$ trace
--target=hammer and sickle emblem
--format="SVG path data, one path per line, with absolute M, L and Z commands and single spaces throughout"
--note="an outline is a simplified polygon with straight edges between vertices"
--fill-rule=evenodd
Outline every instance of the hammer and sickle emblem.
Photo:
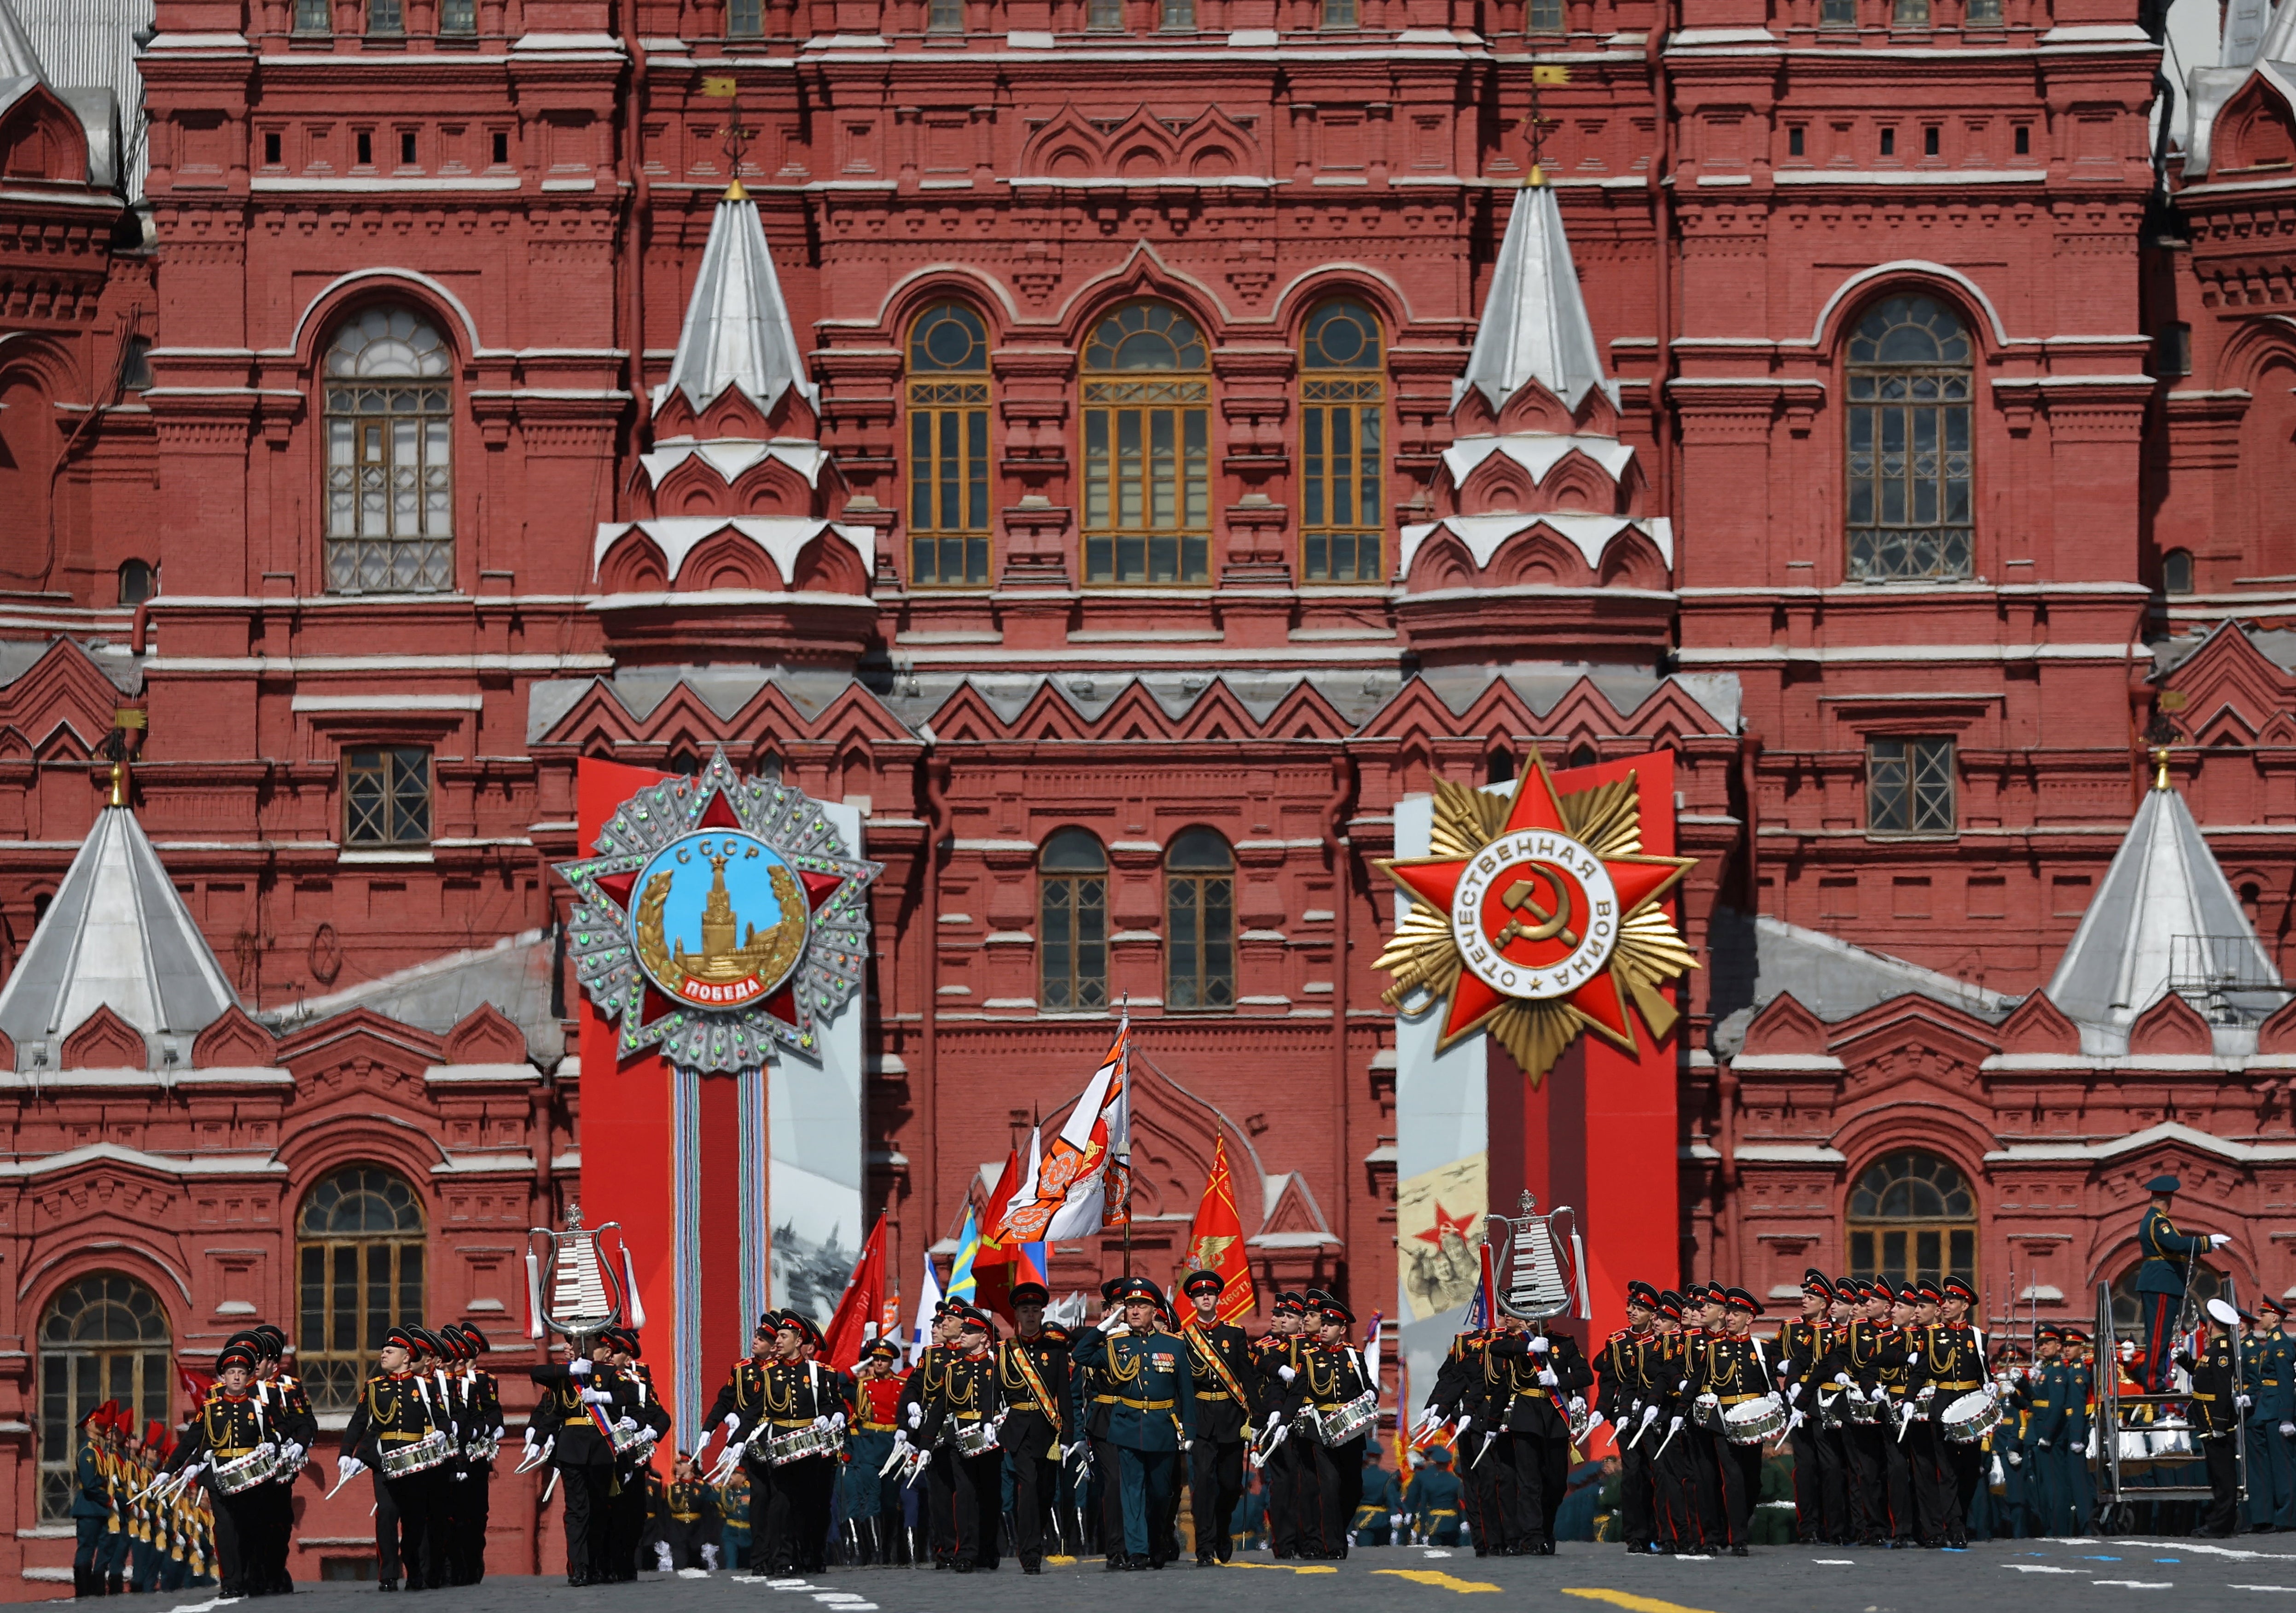
M 1543 876 L 1554 891 L 1556 906 L 1551 913 L 1538 901 L 1532 878 L 1517 879 L 1501 895 L 1502 903 L 1517 914 L 1492 937 L 1494 945 L 1502 951 L 1514 940 L 1545 941 L 1559 936 L 1566 945 L 1574 948 L 1579 944 L 1579 937 L 1570 926 L 1571 905 L 1568 886 L 1550 872 Z

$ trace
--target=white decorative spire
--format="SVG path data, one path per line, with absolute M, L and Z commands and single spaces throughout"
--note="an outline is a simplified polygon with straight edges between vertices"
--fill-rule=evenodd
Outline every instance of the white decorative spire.
M 0 0 L 0 86 L 20 86 L 22 80 L 46 83 L 45 68 L 30 42 L 8 0 Z M 8 101 L 12 102 L 13 95 L 21 92 L 20 88 L 6 93 Z
M 2088 1025 L 2121 1031 L 2173 986 L 2201 1000 L 2194 1005 L 2217 1021 L 2232 1014 L 2251 1023 L 2281 1003 L 2280 975 L 2184 802 L 2169 780 L 2167 754 L 2156 751 L 2157 777 L 2090 903 L 2046 992 L 2070 1017 Z
M 718 203 L 668 382 L 654 392 L 653 407 L 658 413 L 673 390 L 682 391 L 698 414 L 730 387 L 739 388 L 762 410 L 769 413 L 792 386 L 810 405 L 817 401 L 781 289 L 756 205 L 737 181 Z
M 1532 184 L 1517 192 L 1465 375 L 1453 385 L 1454 407 L 1471 386 L 1480 390 L 1496 413 L 1526 383 L 1536 379 L 1574 412 L 1591 388 L 1601 387 L 1617 406 L 1617 388 L 1605 377 L 1554 191 L 1544 184 Z
M 154 1065 L 170 1049 L 188 1067 L 191 1040 L 238 1000 L 214 955 L 130 809 L 116 803 L 101 812 L 0 994 L 0 1026 L 14 1042 L 20 1064 L 55 1066 L 60 1044 L 101 1008 L 107 1007 L 146 1036 Z

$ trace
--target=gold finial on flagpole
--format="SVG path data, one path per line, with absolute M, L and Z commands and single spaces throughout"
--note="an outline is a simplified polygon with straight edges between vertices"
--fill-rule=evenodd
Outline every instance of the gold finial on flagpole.
M 2152 748 L 2150 753 L 2155 766 L 2153 787 L 2156 791 L 2167 791 L 2173 788 L 2169 769 L 2171 751 L 2169 746 L 2162 745 Z

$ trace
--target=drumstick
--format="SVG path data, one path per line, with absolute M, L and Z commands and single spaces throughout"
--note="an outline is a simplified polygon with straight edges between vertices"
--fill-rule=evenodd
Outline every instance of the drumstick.
M 546 1506 L 554 1494 L 559 1479 L 561 1470 L 553 1466 L 550 1477 L 541 1496 L 538 1505 Z

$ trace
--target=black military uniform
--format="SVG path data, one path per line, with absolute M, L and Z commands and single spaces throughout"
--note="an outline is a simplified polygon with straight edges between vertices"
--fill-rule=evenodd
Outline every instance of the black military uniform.
M 270 1595 L 292 1593 L 293 1583 L 288 1564 L 293 1533 L 292 1487 L 318 1435 L 317 1417 L 297 1380 L 281 1372 L 286 1335 L 268 1323 L 259 1325 L 244 1337 L 254 1342 L 258 1375 L 250 1390 L 263 1404 L 265 1416 L 290 1463 L 280 1477 L 258 1488 L 267 1512 L 262 1526 L 262 1550 L 259 1560 L 251 1559 L 246 1568 L 251 1592 L 259 1583 Z
M 1912 1364 L 1910 1379 L 1918 1408 L 1915 1432 L 1923 1436 L 1915 1452 L 1916 1510 L 1923 1544 L 1965 1547 L 1967 1511 L 1974 1496 L 1983 1450 L 1976 1442 L 1951 1442 L 1944 1436 L 1942 1419 L 1947 1410 L 1962 1396 L 1988 1387 L 1989 1382 L 1980 1337 L 1971 1326 L 1940 1321 L 1917 1328 L 1920 1359 Z M 1951 1295 L 1974 1302 L 1974 1294 L 1964 1279 L 1951 1278 L 1934 1290 L 1924 1286 L 1923 1294 Z
M 1057 1549 L 1062 1530 L 1057 1515 L 1061 1457 L 1055 1453 L 1077 1426 L 1070 1386 L 1070 1337 L 1063 1328 L 1040 1326 L 1037 1331 L 995 1346 L 999 1393 L 1005 1414 L 998 1440 L 1013 1470 L 1013 1543 L 1025 1574 L 1041 1574 L 1049 1524 L 1053 1545 Z M 1014 1307 L 1042 1307 L 1051 1297 L 1043 1285 L 1026 1281 L 1013 1287 L 1009 1298 Z
M 1875 1428 L 1875 1441 L 1880 1458 L 1889 1539 L 1898 1546 L 1913 1546 L 1919 1541 L 1908 1426 L 1910 1368 L 1920 1352 L 1917 1332 L 1908 1321 L 1893 1316 L 1890 1325 L 1878 1328 L 1873 1361 L 1863 1386 L 1871 1402 L 1876 1397 L 1882 1418 Z M 1912 1288 L 1894 1289 L 1886 1279 L 1875 1279 L 1874 1291 L 1894 1311 L 1911 1308 L 1916 1298 Z
M 1655 1331 L 1646 1364 L 1648 1391 L 1660 1411 L 1644 1446 L 1649 1448 L 1657 1550 L 1663 1553 L 1688 1553 L 1705 1550 L 1682 1399 L 1688 1375 L 1691 1334 L 1685 1330 L 1686 1296 L 1667 1289 L 1658 1296 Z
M 1630 1554 L 1654 1551 L 1657 1532 L 1651 1456 L 1665 1435 L 1654 1428 L 1662 1411 L 1652 1375 L 1657 1354 L 1657 1337 L 1652 1325 L 1659 1306 L 1659 1293 L 1652 1285 L 1638 1280 L 1628 1283 L 1625 1304 L 1629 1325 L 1611 1334 L 1592 1362 L 1596 1382 L 1595 1408 L 1612 1426 L 1620 1460 L 1620 1533 Z
M 1823 1374 L 1835 1395 L 1832 1403 L 1841 1416 L 1840 1437 L 1848 1493 L 1851 1541 L 1860 1546 L 1878 1546 L 1889 1539 L 1892 1527 L 1882 1443 L 1889 1436 L 1879 1418 L 1880 1407 L 1868 1396 L 1867 1387 L 1877 1380 L 1885 1328 L 1865 1313 L 1879 1301 L 1874 1283 L 1844 1277 L 1835 1283 L 1837 1296 L 1850 1311 L 1848 1319 L 1837 1326 L 1835 1346 Z
M 341 1457 L 373 1469 L 378 1490 L 386 1495 L 396 1513 L 397 1540 L 378 1539 L 380 1578 L 394 1586 L 402 1575 L 410 1589 L 429 1587 L 434 1558 L 432 1534 L 443 1465 L 453 1448 L 452 1421 L 427 1378 L 413 1366 L 422 1346 L 418 1330 L 401 1325 L 386 1333 L 385 1348 L 406 1352 L 406 1363 L 368 1378 L 352 1411 L 340 1444 Z
M 620 1376 L 627 1400 L 614 1425 L 615 1480 L 611 1502 L 608 1551 L 612 1578 L 626 1582 L 635 1579 L 642 1560 L 660 1564 L 661 1542 L 653 1527 L 662 1480 L 652 1464 L 655 1446 L 672 1427 L 672 1420 L 655 1392 L 649 1368 L 636 1359 L 642 1349 L 636 1330 L 617 1327 L 601 1336 L 611 1347 L 614 1369 Z
M 1800 1288 L 1805 1300 L 1818 1313 L 1784 1322 L 1775 1340 L 1777 1387 L 1793 1410 L 1790 1437 L 1794 1453 L 1794 1495 L 1799 1541 L 1846 1543 L 1849 1526 L 1841 1445 L 1835 1430 L 1826 1426 L 1824 1407 L 1840 1390 L 1828 1387 L 1824 1373 L 1833 1354 L 1837 1332 L 1824 1313 L 1837 1297 L 1833 1284 L 1815 1268 L 1807 1270 Z
M 259 1402 L 246 1387 L 228 1388 L 219 1386 L 226 1375 L 238 1370 L 251 1376 L 257 1364 L 253 1349 L 246 1343 L 231 1343 L 218 1355 L 216 1365 L 217 1382 L 189 1424 L 165 1470 L 176 1473 L 197 1461 L 207 1466 L 201 1479 L 210 1492 L 219 1592 L 226 1597 L 241 1597 L 250 1592 L 249 1569 L 265 1552 L 264 1534 L 269 1507 L 256 1486 L 227 1495 L 216 1485 L 214 1469 L 219 1464 L 243 1460 L 277 1440 Z
M 1349 1535 L 1363 1490 L 1363 1452 L 1370 1433 L 1368 1429 L 1333 1444 L 1321 1433 L 1310 1444 L 1315 1459 L 1319 1536 L 1323 1556 L 1343 1560 L 1349 1552 Z M 1303 1354 L 1308 1402 L 1315 1407 L 1320 1424 L 1372 1391 L 1363 1357 L 1343 1333 L 1337 1342 L 1318 1341 Z M 1309 1320 L 1320 1323 L 1323 1330 L 1351 1329 L 1356 1320 L 1347 1306 L 1333 1296 L 1310 1291 L 1316 1306 Z
M 1198 1423 L 1188 1469 L 1198 1562 L 1204 1565 L 1229 1560 L 1233 1546 L 1229 1524 L 1243 1494 L 1243 1453 L 1262 1414 L 1259 1400 L 1259 1379 L 1250 1342 L 1241 1328 L 1215 1320 L 1207 1321 L 1193 1306 L 1200 1294 L 1217 1301 L 1226 1285 L 1218 1273 L 1201 1269 L 1184 1278 L 1180 1289 L 1191 1307 L 1182 1321 L 1181 1335 L 1188 1346 Z
M 1287 1290 L 1278 1296 L 1272 1309 L 1278 1326 L 1255 1343 L 1253 1359 L 1259 1399 L 1271 1424 L 1281 1422 L 1286 1431 L 1262 1454 L 1271 1551 L 1277 1559 L 1323 1555 L 1327 1544 L 1323 1538 L 1313 1436 L 1296 1420 L 1308 1395 L 1304 1368 L 1312 1343 L 1298 1329 L 1308 1325 L 1308 1304 L 1303 1296 Z
M 2209 1335 L 2197 1357 L 2181 1352 L 2173 1358 L 2191 1377 L 2191 1422 L 2202 1448 L 2212 1498 L 2199 1519 L 2196 1533 L 2205 1536 L 2225 1537 L 2239 1532 L 2236 1445 L 2247 1401 L 2235 1373 L 2232 1327 L 2252 1325 L 2256 1318 L 2219 1298 L 2208 1301 Z
M 993 1328 L 987 1314 L 969 1305 L 953 1308 L 961 1323 L 958 1346 L 949 1353 L 922 1398 L 923 1416 L 916 1434 L 917 1447 L 931 1452 L 932 1467 L 946 1476 L 952 1525 L 951 1568 L 959 1574 L 996 1568 L 999 1559 L 999 1528 L 1002 1509 L 1002 1453 L 993 1442 L 979 1451 L 968 1451 L 959 1442 L 976 1439 L 983 1424 L 994 1428 L 1004 1411 L 998 1357 L 988 1348 Z
M 463 1430 L 451 1537 L 447 1542 L 450 1584 L 476 1584 L 484 1579 L 486 1541 L 496 1444 L 505 1433 L 497 1378 L 474 1363 L 491 1347 L 477 1326 L 464 1322 L 441 1330 L 441 1337 L 457 1343 L 463 1366 L 453 1377 L 455 1420 Z
M 775 1464 L 770 1442 L 810 1430 L 840 1436 L 850 1415 L 856 1392 L 850 1378 L 806 1356 L 806 1347 L 819 1348 L 822 1336 L 809 1319 L 796 1313 L 767 1313 L 760 1318 L 759 1329 L 772 1329 L 776 1354 L 772 1359 L 741 1362 L 718 1398 L 718 1407 L 734 1409 L 742 1420 L 734 1436 L 745 1444 L 744 1464 L 751 1479 L 751 1562 L 765 1572 L 783 1575 L 823 1572 L 839 1463 L 834 1449 Z
M 563 1364 L 530 1369 L 529 1376 L 545 1390 L 529 1422 L 526 1443 L 549 1442 L 551 1464 L 556 1468 L 562 1490 L 570 1585 L 584 1586 L 616 1578 L 610 1558 L 611 1510 L 618 1482 L 612 1434 L 625 1410 L 636 1407 L 635 1393 L 622 1375 L 597 1357 L 607 1355 L 611 1347 L 597 1339 L 575 1341 L 584 1354 Z
M 1502 1434 L 1491 1460 L 1504 1461 L 1498 1499 L 1505 1525 L 1503 1551 L 1509 1555 L 1548 1555 L 1554 1553 L 1554 1526 L 1567 1488 L 1570 1442 L 1568 1399 L 1593 1383 L 1593 1373 L 1575 1342 L 1566 1335 L 1531 1330 L 1538 1324 L 1514 1322 L 1491 1338 L 1487 1350 L 1487 1381 L 1494 1390 Z
M 1709 1405 L 1722 1413 L 1774 1393 L 1770 1367 L 1762 1343 L 1743 1333 L 1726 1331 L 1704 1337 L 1693 1352 L 1689 1391 L 1693 1397 L 1714 1395 Z M 1717 1480 L 1721 1543 L 1734 1556 L 1747 1556 L 1751 1521 L 1759 1494 L 1763 1453 L 1761 1444 L 1734 1444 L 1721 1429 L 1710 1429 Z M 1748 1290 L 1734 1287 L 1724 1290 L 1726 1310 L 1751 1319 L 1761 1315 L 1761 1307 Z

